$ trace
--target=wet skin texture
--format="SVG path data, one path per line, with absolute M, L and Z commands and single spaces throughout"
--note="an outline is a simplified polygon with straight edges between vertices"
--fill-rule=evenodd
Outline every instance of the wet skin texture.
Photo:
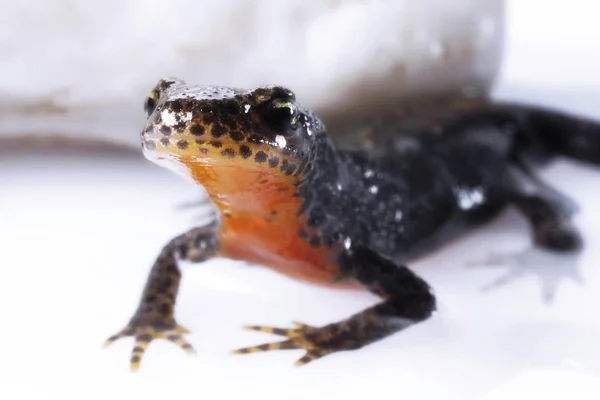
M 436 299 L 429 285 L 405 265 L 414 257 L 431 250 L 472 227 L 489 220 L 510 204 L 518 208 L 530 223 L 535 245 L 556 252 L 577 251 L 583 243 L 571 225 L 562 195 L 535 177 L 533 169 L 559 155 L 598 165 L 600 161 L 600 127 L 596 123 L 556 112 L 522 105 L 492 103 L 486 99 L 451 96 L 399 104 L 377 115 L 359 115 L 329 123 L 329 130 L 312 111 L 301 107 L 291 90 L 273 85 L 248 91 L 219 87 L 194 87 L 176 79 L 162 79 L 144 104 L 149 119 L 140 137 L 146 158 L 183 174 L 204 187 L 220 214 L 216 221 L 176 237 L 163 248 L 151 271 L 137 311 L 123 330 L 109 339 L 108 344 L 128 335 L 136 338 L 131 361 L 132 369 L 137 369 L 147 345 L 155 338 L 166 338 L 191 353 L 194 349 L 182 336 L 189 331 L 175 322 L 174 312 L 180 279 L 179 260 L 200 262 L 219 256 L 261 264 L 298 279 L 327 284 L 359 286 L 381 297 L 381 302 L 342 321 L 319 327 L 298 323 L 292 329 L 252 326 L 247 328 L 283 336 L 285 340 L 237 350 L 241 353 L 279 349 L 305 349 L 305 354 L 297 362 L 298 366 L 337 351 L 357 349 L 430 318 L 436 309 Z

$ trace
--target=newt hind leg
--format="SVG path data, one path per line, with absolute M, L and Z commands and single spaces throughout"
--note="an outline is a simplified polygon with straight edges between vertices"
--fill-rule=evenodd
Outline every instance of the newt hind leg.
M 282 341 L 238 349 L 234 353 L 241 354 L 273 350 L 292 349 L 305 349 L 305 353 L 295 364 L 302 365 L 332 353 L 347 350 L 354 350 L 383 339 L 388 336 L 430 318 L 436 309 L 436 301 L 428 284 L 405 266 L 398 265 L 366 248 L 358 246 L 344 252 L 340 258 L 340 267 L 345 276 L 356 280 L 370 291 L 382 297 L 383 301 L 343 320 L 320 327 L 316 327 L 296 322 L 295 327 L 290 329 L 261 326 L 248 326 L 247 329 L 275 334 L 287 338 Z
M 166 339 L 174 343 L 190 354 L 195 354 L 193 347 L 183 338 L 183 334 L 190 333 L 187 329 L 177 323 L 174 316 L 175 305 L 180 283 L 181 272 L 178 266 L 178 260 L 185 260 L 193 262 L 202 262 L 216 255 L 218 244 L 215 225 L 211 224 L 205 227 L 196 228 L 171 240 L 163 249 L 157 258 L 151 270 L 137 310 L 124 329 L 107 339 L 105 345 L 109 345 L 122 338 L 131 336 L 136 339 L 131 358 L 131 367 L 134 371 L 138 369 L 143 355 L 150 342 L 156 339 Z
M 539 247 L 548 250 L 556 252 L 570 252 L 579 250 L 582 246 L 582 240 L 579 234 L 572 224 L 567 212 L 563 211 L 558 203 L 546 198 L 536 195 L 519 195 L 513 201 L 515 205 L 519 210 L 528 220 L 531 225 L 534 243 Z

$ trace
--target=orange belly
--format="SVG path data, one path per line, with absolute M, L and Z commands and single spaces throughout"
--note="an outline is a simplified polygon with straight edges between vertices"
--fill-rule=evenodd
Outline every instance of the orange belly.
M 290 220 L 283 224 L 279 221 L 274 223 L 258 218 L 239 218 L 234 217 L 224 220 L 220 236 L 220 248 L 223 256 L 266 266 L 292 278 L 313 283 L 326 285 L 337 281 L 339 277 L 339 271 L 336 260 L 336 250 L 323 246 L 313 247 L 305 240 L 298 237 L 298 231 L 301 227 L 300 220 Z

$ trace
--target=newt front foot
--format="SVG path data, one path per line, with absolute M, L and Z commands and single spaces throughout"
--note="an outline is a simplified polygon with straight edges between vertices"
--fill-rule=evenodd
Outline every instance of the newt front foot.
M 306 350 L 305 355 L 300 358 L 294 365 L 301 366 L 329 354 L 337 351 L 348 350 L 342 343 L 340 334 L 343 333 L 338 329 L 338 324 L 334 324 L 319 328 L 311 326 L 298 322 L 292 322 L 297 327 L 288 329 L 263 326 L 246 326 L 245 329 L 273 334 L 289 338 L 279 342 L 265 343 L 260 345 L 247 347 L 235 350 L 234 354 L 244 354 L 275 350 L 300 349 Z
M 180 347 L 188 354 L 193 355 L 196 353 L 191 344 L 184 339 L 182 335 L 190 332 L 189 330 L 174 322 L 170 323 L 162 323 L 132 320 L 126 328 L 106 340 L 105 346 L 108 346 L 120 339 L 126 337 L 135 337 L 135 344 L 132 351 L 131 362 L 131 370 L 136 371 L 139 369 L 142 357 L 151 341 L 158 339 L 165 339 L 174 343 Z
M 209 224 L 191 230 L 174 238 L 164 247 L 153 265 L 144 289 L 137 309 L 127 327 L 106 341 L 107 346 L 121 338 L 128 336 L 135 337 L 135 345 L 131 359 L 131 368 L 133 372 L 139 368 L 142 356 L 150 342 L 155 339 L 166 339 L 174 343 L 190 354 L 196 354 L 193 348 L 181 335 L 189 333 L 189 330 L 177 324 L 174 315 L 175 304 L 181 277 L 178 261 L 183 259 L 194 262 L 199 262 L 209 259 L 214 255 L 217 248 L 217 241 L 213 229 L 213 225 Z

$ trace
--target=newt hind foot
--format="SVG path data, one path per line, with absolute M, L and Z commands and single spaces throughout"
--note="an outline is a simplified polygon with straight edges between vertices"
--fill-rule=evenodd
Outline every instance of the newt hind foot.
M 278 328 L 266 326 L 245 326 L 244 329 L 274 334 L 288 338 L 287 340 L 262 344 L 238 349 L 233 352 L 236 354 L 244 354 L 276 350 L 301 349 L 305 349 L 306 353 L 294 365 L 301 366 L 326 355 L 343 349 L 335 349 L 330 346 L 325 346 L 324 339 L 330 337 L 331 328 L 326 327 L 322 328 L 315 327 L 298 322 L 292 322 L 297 328 Z
M 274 334 L 288 338 L 287 340 L 246 347 L 234 351 L 235 354 L 244 354 L 276 350 L 303 349 L 307 352 L 299 359 L 295 363 L 296 366 L 301 366 L 332 353 L 340 351 L 356 349 L 358 347 L 351 342 L 346 341 L 342 336 L 343 328 L 343 323 L 331 324 L 324 327 L 315 327 L 298 322 L 292 322 L 297 328 L 278 328 L 266 326 L 246 326 L 245 329 Z

